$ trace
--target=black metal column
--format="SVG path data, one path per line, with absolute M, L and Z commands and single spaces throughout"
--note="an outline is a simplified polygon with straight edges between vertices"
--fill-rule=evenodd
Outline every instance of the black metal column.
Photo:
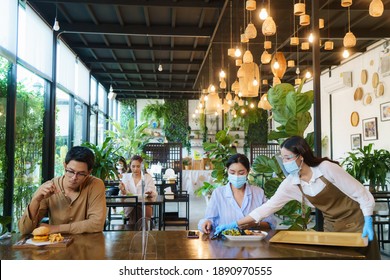
M 55 111 L 56 105 L 56 85 L 57 45 L 57 32 L 53 32 L 53 40 L 52 47 L 53 51 L 52 60 L 52 82 L 48 90 L 45 91 L 44 104 L 45 109 L 44 118 L 43 128 L 44 134 L 43 138 L 42 161 L 42 178 L 43 182 L 51 179 L 54 177 L 55 169 L 55 119 L 56 115 Z
M 319 1 L 312 1 L 312 31 L 314 38 L 312 51 L 313 59 L 313 80 L 314 102 L 314 148 L 316 156 L 321 157 L 322 152 L 321 139 L 321 96 L 320 77 L 321 73 L 320 66 L 320 49 L 319 42 L 320 44 L 319 21 Z M 316 210 L 316 231 L 323 231 L 323 217 L 321 211 Z

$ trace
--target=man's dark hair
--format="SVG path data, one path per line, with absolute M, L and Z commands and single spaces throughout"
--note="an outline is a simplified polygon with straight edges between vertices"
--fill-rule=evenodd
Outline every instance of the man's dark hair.
M 80 146 L 73 146 L 67 153 L 65 159 L 65 163 L 67 164 L 72 160 L 80 162 L 84 162 L 88 165 L 88 170 L 90 170 L 94 167 L 95 157 L 93 153 L 89 148 Z

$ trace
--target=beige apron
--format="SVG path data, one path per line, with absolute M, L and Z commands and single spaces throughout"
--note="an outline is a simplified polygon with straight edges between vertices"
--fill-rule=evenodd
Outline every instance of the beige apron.
M 300 184 L 298 185 L 304 197 L 308 200 L 318 209 L 323 213 L 324 221 L 324 231 L 329 232 L 362 232 L 364 222 L 364 218 L 359 203 L 355 201 L 346 195 L 330 182 L 323 176 L 319 177 L 325 184 L 324 189 L 314 196 L 310 196 L 304 193 Z

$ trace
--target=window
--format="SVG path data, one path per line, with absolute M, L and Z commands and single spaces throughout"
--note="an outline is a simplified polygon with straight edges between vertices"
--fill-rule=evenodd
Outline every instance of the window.
M 63 91 L 57 88 L 56 93 L 56 104 L 57 102 L 56 109 L 57 109 L 56 116 L 56 140 L 55 171 L 55 176 L 59 176 L 63 174 L 63 163 L 65 159 L 65 156 L 68 150 L 69 144 L 69 120 L 70 100 L 70 96 Z

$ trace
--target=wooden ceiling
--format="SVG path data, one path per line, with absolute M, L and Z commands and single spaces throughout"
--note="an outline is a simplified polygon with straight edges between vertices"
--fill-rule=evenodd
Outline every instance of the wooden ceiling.
M 117 99 L 136 98 L 171 99 L 198 99 L 201 89 L 207 87 L 210 81 L 218 81 L 218 73 L 222 66 L 228 73 L 228 78 L 230 85 L 234 80 L 238 69 L 233 59 L 227 56 L 227 49 L 231 46 L 240 45 L 244 50 L 249 48 L 253 55 L 255 63 L 260 64 L 260 56 L 264 49 L 264 37 L 261 32 L 262 21 L 257 17 L 262 5 L 268 6 L 268 1 L 257 0 L 257 10 L 250 13 L 244 10 L 245 0 L 89 0 L 29 0 L 28 2 L 42 17 L 48 24 L 52 25 L 56 15 L 60 25 L 59 35 L 86 65 L 91 71 L 93 76 L 108 89 L 111 83 L 117 95 Z M 318 0 L 318 10 L 312 11 L 312 1 L 306 0 L 306 11 L 309 15 L 313 12 L 325 20 L 325 28 L 319 31 L 322 43 L 329 39 L 334 40 L 334 51 L 326 51 L 320 47 L 320 69 L 324 70 L 342 63 L 343 38 L 348 29 L 348 9 L 341 7 L 340 0 Z M 351 49 L 351 53 L 362 53 L 370 45 L 381 39 L 390 38 L 390 0 L 382 0 L 386 9 L 382 16 L 375 18 L 370 16 L 368 10 L 371 0 L 354 0 L 350 10 L 350 28 L 358 40 L 356 46 Z M 299 60 L 301 74 L 312 65 L 312 51 L 297 51 L 297 47 L 290 46 L 289 39 L 298 23 L 297 18 L 293 16 L 293 6 L 298 0 L 271 0 L 271 14 L 277 25 L 277 35 L 266 38 L 272 41 L 274 47 L 269 51 L 282 51 L 287 59 Z M 247 44 L 239 44 L 239 37 L 250 20 L 256 25 L 258 36 Z M 260 65 L 261 77 L 272 83 L 272 74 L 269 65 Z M 293 83 L 296 76 L 296 68 L 288 68 L 282 81 Z M 302 40 L 307 37 L 311 30 L 311 26 L 298 28 L 298 35 Z M 157 70 L 161 63 L 162 71 Z M 265 85 L 262 90 L 267 90 Z

